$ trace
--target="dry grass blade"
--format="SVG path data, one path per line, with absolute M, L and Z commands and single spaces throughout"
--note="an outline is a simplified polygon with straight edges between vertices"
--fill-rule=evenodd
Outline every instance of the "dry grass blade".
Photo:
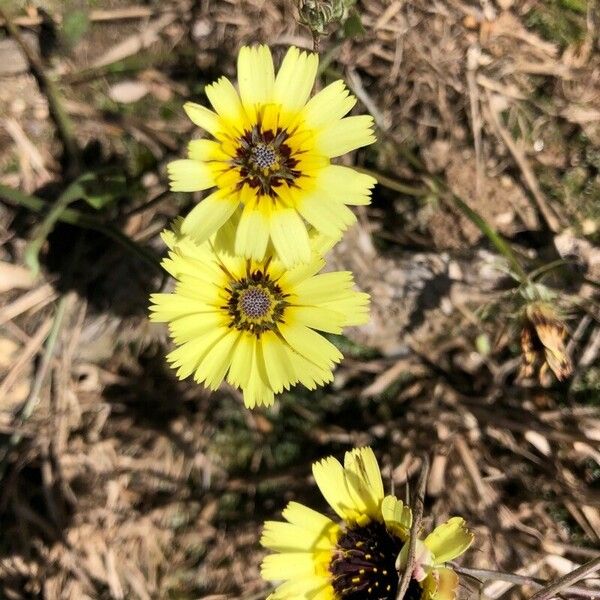
M 52 323 L 52 319 L 46 319 L 38 329 L 35 334 L 23 349 L 17 361 L 12 365 L 10 370 L 0 385 L 0 398 L 4 398 L 9 390 L 16 382 L 21 372 L 31 359 L 37 352 L 42 345 L 48 334 Z
M 80 152 L 75 138 L 73 125 L 62 104 L 58 89 L 54 81 L 47 76 L 40 58 L 28 45 L 6 12 L 0 6 L 0 18 L 4 19 L 6 27 L 10 35 L 18 44 L 27 58 L 28 62 L 42 92 L 46 95 L 50 112 L 56 124 L 59 135 L 64 147 L 66 156 L 69 161 L 69 166 L 74 172 L 79 168 L 80 158 Z
M 158 39 L 158 34 L 165 28 L 177 19 L 176 13 L 167 13 L 155 21 L 147 25 L 141 32 L 131 36 L 116 46 L 111 48 L 101 57 L 94 62 L 91 66 L 97 68 L 111 64 L 138 53 L 152 44 Z
M 22 423 L 29 419 L 40 399 L 40 393 L 45 382 L 56 347 L 59 335 L 63 322 L 67 307 L 67 296 L 63 296 L 58 303 L 52 326 L 47 341 L 43 357 L 35 376 L 30 392 L 24 405 L 19 414 L 18 421 Z M 6 458 L 8 455 L 8 449 L 18 444 L 21 439 L 21 433 L 17 429 L 10 438 L 8 445 L 0 456 L 0 481 L 3 478 L 6 465 Z
M 1 325 L 13 319 L 27 311 L 33 308 L 40 308 L 46 305 L 57 297 L 57 295 L 52 285 L 47 283 L 24 294 L 13 302 L 0 309 L 0 325 Z

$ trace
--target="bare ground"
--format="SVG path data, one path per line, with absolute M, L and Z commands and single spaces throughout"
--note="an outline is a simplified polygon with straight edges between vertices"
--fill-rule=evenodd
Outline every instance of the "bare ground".
M 379 144 L 348 159 L 382 177 L 371 206 L 358 212 L 359 222 L 332 254 L 333 266 L 353 269 L 358 285 L 373 295 L 373 319 L 337 342 L 347 355 L 332 386 L 317 393 L 294 391 L 271 410 L 247 412 L 236 391 L 226 388 L 211 396 L 189 382 L 179 382 L 165 365 L 166 332 L 146 321 L 147 294 L 164 284 L 142 256 L 89 229 L 59 223 L 41 250 L 42 273 L 33 279 L 23 264 L 27 244 L 41 215 L 0 200 L 0 520 L 0 590 L 9 599 L 156 598 L 263 598 L 267 588 L 258 575 L 260 526 L 293 498 L 324 510 L 309 475 L 312 460 L 362 444 L 373 445 L 383 465 L 386 483 L 403 495 L 407 482 L 414 487 L 422 451 L 432 459 L 426 505 L 427 525 L 461 513 L 478 535 L 462 564 L 546 579 L 564 574 L 597 554 L 600 543 L 600 416 L 599 327 L 594 282 L 599 280 L 598 219 L 600 212 L 600 59 L 595 5 L 551 1 L 445 2 L 364 0 L 357 6 L 366 34 L 346 40 L 338 29 L 321 39 L 321 54 L 330 61 L 319 85 L 342 75 L 378 124 Z M 40 3 L 58 26 L 40 23 L 41 12 L 24 5 L 11 8 L 17 22 L 41 41 L 45 69 L 57 79 L 88 169 L 111 164 L 126 175 L 126 190 L 99 212 L 80 202 L 72 208 L 99 217 L 156 255 L 164 251 L 157 233 L 191 203 L 189 197 L 165 194 L 165 164 L 179 154 L 192 132 L 180 108 L 185 98 L 203 99 L 202 86 L 222 74 L 234 76 L 236 50 L 244 43 L 268 42 L 281 57 L 287 45 L 313 46 L 292 2 L 232 1 L 146 3 L 133 6 L 137 14 L 123 18 L 130 1 Z M 546 283 L 558 292 L 567 313 L 575 372 L 566 383 L 519 377 L 518 322 L 512 280 L 488 240 L 443 193 L 431 187 L 435 175 L 502 234 L 529 269 L 566 257 L 570 267 L 552 271 Z M 61 149 L 45 98 L 13 43 L 0 38 L 0 182 L 52 201 L 66 184 Z M 485 598 L 528 598 L 536 587 L 492 581 L 484 587 Z M 464 577 L 462 596 L 478 598 L 479 582 Z

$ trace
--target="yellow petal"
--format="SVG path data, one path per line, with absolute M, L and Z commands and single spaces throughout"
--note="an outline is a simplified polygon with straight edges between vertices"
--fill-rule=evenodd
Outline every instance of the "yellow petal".
M 271 406 L 274 402 L 274 393 L 270 386 L 265 372 L 264 359 L 260 343 L 255 343 L 248 381 L 242 389 L 245 405 L 249 408 L 253 408 L 258 405 Z
M 282 345 L 283 351 L 288 355 L 290 362 L 295 372 L 295 379 L 309 390 L 314 390 L 316 387 L 333 381 L 333 374 L 330 368 L 321 366 L 316 364 L 310 360 L 299 354 L 286 344 Z
M 238 85 L 242 102 L 250 121 L 256 121 L 261 106 L 272 101 L 274 84 L 274 68 L 271 53 L 267 45 L 261 45 L 253 47 L 242 47 L 238 55 L 238 64 L 237 68 L 238 78 Z
M 296 285 L 294 291 L 302 303 L 319 304 L 329 302 L 333 302 L 339 299 L 340 294 L 349 291 L 353 283 L 353 277 L 351 271 L 334 271 L 336 272 L 321 273 L 303 281 Z
M 373 122 L 373 118 L 368 115 L 361 115 L 348 117 L 334 122 L 330 125 L 319 132 L 315 141 L 316 148 L 326 156 L 331 157 L 339 156 L 360 147 L 368 145 L 376 141 L 375 137 L 372 130 Z
M 248 203 L 244 208 L 236 233 L 235 246 L 235 252 L 240 255 L 258 260 L 262 259 L 265 253 L 269 239 L 269 214 L 264 210 L 256 209 Z
M 168 164 L 167 168 L 171 184 L 171 191 L 190 192 L 203 190 L 215 186 L 215 181 L 214 174 L 210 166 L 206 163 L 185 159 L 180 159 L 172 162 Z
M 228 161 L 232 158 L 223 149 L 223 145 L 213 140 L 203 139 L 195 139 L 188 143 L 188 158 L 192 160 L 201 162 L 208 161 Z
M 199 127 L 207 131 L 211 134 L 216 137 L 223 131 L 223 126 L 218 115 L 209 109 L 199 104 L 191 102 L 187 102 L 183 107 L 186 113 L 192 122 Z
M 342 334 L 342 328 L 345 323 L 345 318 L 343 314 L 335 310 L 323 308 L 319 306 L 290 306 L 285 312 L 293 315 L 294 320 L 308 327 L 335 334 Z
M 152 303 L 150 307 L 150 320 L 154 322 L 167 322 L 175 318 L 188 314 L 193 314 L 207 308 L 196 299 L 186 298 L 167 293 L 156 293 L 151 295 L 150 299 Z
M 356 98 L 350 95 L 343 81 L 339 80 L 330 84 L 310 99 L 302 111 L 302 117 L 307 126 L 314 129 L 318 129 L 329 125 L 334 121 L 338 120 L 345 116 L 352 108 L 356 102 Z
M 231 366 L 226 380 L 234 386 L 242 388 L 246 386 L 250 377 L 250 373 L 252 366 L 256 337 L 252 334 L 248 332 L 242 332 L 238 344 L 236 353 L 233 357 Z
M 383 519 L 387 526 L 399 535 L 403 539 L 407 539 L 409 534 L 412 523 L 412 510 L 394 496 L 389 495 L 384 497 L 381 506 L 381 511 Z
M 198 366 L 194 374 L 194 380 L 198 383 L 205 383 L 206 387 L 214 391 L 218 388 L 231 364 L 240 334 L 237 330 L 230 331 L 212 347 Z
M 339 199 L 316 192 L 311 192 L 301 196 L 296 204 L 297 209 L 301 216 L 316 229 L 320 232 L 332 237 L 339 237 L 340 233 L 344 231 L 356 221 L 356 217 L 348 207 L 343 204 Z
M 270 600 L 334 600 L 336 596 L 330 582 L 328 577 L 313 575 L 315 576 L 292 579 L 280 585 L 270 597 Z
M 283 107 L 284 118 L 292 118 L 305 104 L 313 87 L 316 76 L 318 64 L 318 56 L 312 53 L 300 52 L 296 47 L 291 47 L 288 51 L 276 76 L 274 88 L 274 101 Z
M 314 463 L 312 469 L 315 480 L 324 498 L 332 508 L 342 519 L 349 520 L 353 520 L 357 513 L 357 508 L 347 488 L 345 473 L 341 464 L 334 457 L 328 457 L 318 462 Z
M 181 345 L 171 352 L 167 357 L 173 368 L 177 368 L 177 375 L 179 379 L 184 379 L 193 373 L 198 367 L 206 355 L 220 339 L 224 337 L 227 333 L 226 329 L 219 328 L 210 331 L 203 335 Z
M 315 255 L 310 262 L 300 265 L 288 270 L 284 270 L 278 281 L 283 290 L 290 291 L 301 282 L 310 278 L 320 271 L 325 266 L 325 261 L 320 255 Z
M 319 550 L 331 550 L 331 543 L 329 535 L 327 531 L 311 531 L 302 526 L 289 523 L 270 521 L 266 521 L 262 536 L 260 541 L 261 545 L 277 552 L 307 552 Z
M 282 514 L 285 519 L 289 522 L 296 525 L 301 526 L 314 533 L 325 536 L 326 535 L 332 539 L 332 532 L 337 532 L 339 528 L 332 520 L 318 512 L 302 504 L 293 501 L 288 503 Z M 334 543 L 332 540 L 332 547 Z
M 275 207 L 270 216 L 270 227 L 271 239 L 279 257 L 285 265 L 289 268 L 301 263 L 305 263 L 309 261 L 311 257 L 311 253 L 308 235 L 305 224 L 299 216 L 295 209 L 290 208 L 286 209 Z
M 358 172 L 351 168 L 338 165 L 329 165 L 318 172 L 316 184 L 319 190 L 317 193 L 332 195 L 341 200 L 348 205 L 364 205 L 370 203 L 371 191 L 377 181 L 371 176 Z
M 205 92 L 211 104 L 221 119 L 222 123 L 227 126 L 228 130 L 235 135 L 241 135 L 245 130 L 249 129 L 249 122 L 240 100 L 239 96 L 235 88 L 229 80 L 225 77 L 221 77 L 218 81 L 205 87 Z
M 261 577 L 267 581 L 274 581 L 297 578 L 302 578 L 315 575 L 315 565 L 312 552 L 287 552 L 280 554 L 274 554 L 266 556 L 262 562 L 261 567 Z
M 294 350 L 307 358 L 322 368 L 330 369 L 334 364 L 339 362 L 342 358 L 341 352 L 330 342 L 322 336 L 311 329 L 299 323 L 283 323 L 279 325 L 279 330 L 283 337 Z
M 174 317 L 169 324 L 169 330 L 174 342 L 179 345 L 198 337 L 216 327 L 226 327 L 227 321 L 221 310 L 212 310 L 214 311 L 200 313 L 188 314 L 181 316 Z
M 475 536 L 469 531 L 463 518 L 459 517 L 453 517 L 443 524 L 439 526 L 430 534 L 425 538 L 424 543 L 432 553 L 434 557 L 435 564 L 442 564 L 455 558 L 464 553 L 471 544 Z
M 450 568 L 441 567 L 436 569 L 431 570 L 422 584 L 424 591 L 423 600 L 456 600 L 459 583 L 458 575 Z
M 324 309 L 331 308 L 343 316 L 342 326 L 359 325 L 367 323 L 370 317 L 369 310 L 369 306 L 370 298 L 368 294 L 350 290 L 347 294 L 329 303 L 325 303 L 320 306 Z
M 273 392 L 277 394 L 282 392 L 284 388 L 289 389 L 291 385 L 297 382 L 296 374 L 288 354 L 284 351 L 282 347 L 285 343 L 273 331 L 268 331 L 261 334 L 260 341 L 265 362 L 266 374 Z
M 240 204 L 237 196 L 232 194 L 227 190 L 218 190 L 197 204 L 185 218 L 181 228 L 183 234 L 188 235 L 193 238 L 196 243 L 201 243 L 205 241 L 217 231 L 232 215 Z
M 380 506 L 384 496 L 384 490 L 379 467 L 373 451 L 370 447 L 353 449 L 345 454 L 344 465 L 346 475 L 347 487 L 357 506 L 364 505 L 363 511 L 376 519 L 380 514 Z

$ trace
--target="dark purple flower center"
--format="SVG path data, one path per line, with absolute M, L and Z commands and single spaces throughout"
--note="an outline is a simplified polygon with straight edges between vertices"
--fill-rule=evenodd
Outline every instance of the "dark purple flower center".
M 338 540 L 329 568 L 336 599 L 343 600 L 396 600 L 399 577 L 395 564 L 404 542 L 386 529 L 384 524 L 374 521 L 364 526 L 355 526 L 344 531 Z M 422 589 L 416 580 L 412 579 L 402 600 L 421 600 Z
M 263 130 L 260 125 L 256 125 L 238 140 L 238 146 L 233 164 L 240 168 L 241 181 L 239 187 L 246 184 L 265 195 L 275 196 L 275 189 L 285 181 L 290 185 L 300 176 L 300 171 L 296 169 L 298 162 L 292 155 L 291 149 L 287 143 L 289 136 L 286 130 Z
M 225 290 L 228 294 L 228 301 L 222 308 L 228 312 L 231 318 L 229 326 L 242 331 L 248 331 L 259 337 L 264 331 L 276 329 L 278 323 L 283 321 L 284 310 L 287 305 L 286 296 L 276 282 L 271 279 L 268 273 L 260 270 L 254 270 L 241 279 L 231 281 L 229 285 Z

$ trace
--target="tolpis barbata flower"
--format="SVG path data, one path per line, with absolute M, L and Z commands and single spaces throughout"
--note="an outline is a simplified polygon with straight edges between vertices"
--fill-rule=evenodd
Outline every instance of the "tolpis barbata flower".
M 195 381 L 215 391 L 224 379 L 242 390 L 246 406 L 271 405 L 276 395 L 298 383 L 311 390 L 333 380 L 332 369 L 342 358 L 340 351 L 317 331 L 339 334 L 345 326 L 362 324 L 368 320 L 369 295 L 354 290 L 351 272 L 320 272 L 326 263 L 322 255 L 334 242 L 319 235 L 310 239 L 311 253 L 309 262 L 288 270 L 276 256 L 268 255 L 261 260 L 247 259 L 229 252 L 234 226 L 225 227 L 229 232 L 200 244 L 181 234 L 177 225 L 175 231 L 168 231 L 162 235 L 170 251 L 162 266 L 177 280 L 173 293 L 158 293 L 151 296 L 151 321 L 168 322 L 171 336 L 177 348 L 166 357 L 181 379 L 192 375 Z
M 242 47 L 238 57 L 238 89 L 225 77 L 206 87 L 205 92 L 214 110 L 190 102 L 183 106 L 190 119 L 214 139 L 197 139 L 190 142 L 187 159 L 173 161 L 168 167 L 172 190 L 188 192 L 218 188 L 187 214 L 181 231 L 201 244 L 232 218 L 238 223 L 235 235 L 235 253 L 259 261 L 263 259 L 271 242 L 280 261 L 287 267 L 312 260 L 307 224 L 324 234 L 336 237 L 356 220 L 348 205 L 368 205 L 375 180 L 348 167 L 331 164 L 330 159 L 375 142 L 372 116 L 345 116 L 356 103 L 341 80 L 330 84 L 309 100 L 317 73 L 318 56 L 293 47 L 289 49 L 276 76 L 270 51 L 266 46 Z
M 313 464 L 314 477 L 321 492 L 338 517 L 335 521 L 299 503 L 290 502 L 283 512 L 284 522 L 266 522 L 261 542 L 263 546 L 275 552 L 267 556 L 262 563 L 262 577 L 269 581 L 282 582 L 270 596 L 271 600 L 396 600 L 399 578 L 398 567 L 407 551 L 412 511 L 393 495 L 385 495 L 379 467 L 372 448 L 359 448 L 346 453 L 343 467 L 333 456 Z M 417 543 L 416 564 L 403 600 L 455 600 L 459 579 L 455 572 L 443 564 L 462 554 L 474 540 L 462 518 L 454 517 Z

